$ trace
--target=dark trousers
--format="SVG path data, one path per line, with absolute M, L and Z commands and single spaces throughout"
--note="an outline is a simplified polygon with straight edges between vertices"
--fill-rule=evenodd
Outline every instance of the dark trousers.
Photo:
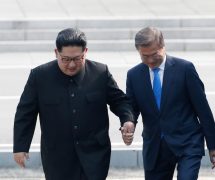
M 41 151 L 43 167 L 45 175 L 45 179 L 48 180 L 88 180 L 88 179 L 85 174 L 84 170 L 77 155 L 76 155 L 74 151 L 72 152 L 74 153 L 72 157 L 71 155 L 72 149 L 68 147 L 66 148 L 58 149 L 58 151 L 48 152 L 44 149 Z
M 61 170 L 57 169 L 55 169 L 51 172 L 45 172 L 45 176 L 46 178 L 44 179 L 49 180 L 88 180 L 88 179 L 85 174 L 85 173 L 79 163 L 77 161 L 77 165 L 76 168 L 71 170 L 70 172 L 68 171 Z
M 80 170 L 80 178 L 76 178 L 82 180 L 87 180 L 87 178 L 82 168 Z
M 159 154 L 154 169 L 149 171 L 145 169 L 145 180 L 172 180 L 173 178 L 174 171 L 177 164 L 177 169 L 178 173 L 177 178 L 179 180 L 197 180 L 201 162 L 202 156 L 198 155 L 187 155 L 178 157 L 174 155 L 172 151 L 169 148 L 164 138 L 162 138 Z

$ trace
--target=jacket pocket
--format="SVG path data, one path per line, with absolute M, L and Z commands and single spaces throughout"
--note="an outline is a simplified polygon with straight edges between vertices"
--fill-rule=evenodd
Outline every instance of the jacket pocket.
M 184 125 L 181 129 L 181 133 L 183 134 L 192 133 L 192 132 L 200 129 L 201 127 L 201 125 L 197 122 L 191 122 L 189 123 Z
M 106 131 L 100 131 L 100 132 L 96 134 L 96 138 L 100 145 L 102 145 L 102 146 L 110 144 L 110 140 L 108 134 L 108 132 Z

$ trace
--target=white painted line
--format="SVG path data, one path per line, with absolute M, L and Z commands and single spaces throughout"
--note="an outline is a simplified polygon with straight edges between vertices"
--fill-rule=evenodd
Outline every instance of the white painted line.
M 20 99 L 20 96 L 0 96 L 0 100 L 15 100 Z
M 126 151 L 128 150 L 133 151 L 142 150 L 142 142 L 136 142 L 132 143 L 132 145 L 131 146 L 127 146 L 123 143 L 119 143 L 115 142 L 116 143 L 112 143 L 112 150 L 119 151 Z M 0 152 L 13 152 L 13 144 L 0 144 Z M 40 144 L 31 144 L 30 152 L 39 152 L 40 150 Z
M 205 95 L 215 95 L 215 92 L 211 91 L 212 92 L 209 91 L 205 93 L 207 94 Z
M 131 144 L 133 145 L 127 146 L 123 143 L 118 143 L 116 142 L 111 144 L 112 146 L 112 150 L 117 151 L 142 151 L 142 147 L 143 143 L 141 142 L 134 142 Z M 0 144 L 0 152 L 13 152 L 13 144 Z M 30 152 L 40 152 L 40 144 L 38 144 L 34 143 L 36 144 L 31 144 Z M 207 150 L 206 146 L 205 145 L 205 150 Z
M 215 65 L 214 61 L 213 63 L 197 63 L 193 62 L 195 66 L 215 66 Z
M 115 143 L 111 143 L 113 147 L 114 146 L 125 146 L 125 144 L 123 143 L 113 142 Z M 143 143 L 141 142 L 133 142 L 132 145 L 137 146 L 142 146 Z
M 0 148 L 4 148 L 13 147 L 13 144 L 0 144 Z M 31 147 L 39 147 L 41 145 L 39 144 L 31 144 Z
M 11 65 L 13 66 L 7 65 L 2 65 L 4 66 L 0 66 L 0 69 L 30 69 L 34 66 L 28 65 Z
M 142 148 L 137 147 L 129 148 L 118 148 L 112 147 L 112 150 L 117 151 L 142 151 Z
M 4 148 L 13 147 L 13 144 L 0 144 L 0 148 Z M 120 142 L 121 143 L 115 142 L 110 144 L 112 144 L 112 146 L 125 146 L 126 148 L 126 145 L 125 144 Z M 141 142 L 133 142 L 131 146 L 142 146 L 143 143 Z M 40 147 L 40 144 L 38 143 L 35 143 L 31 144 L 31 147 Z

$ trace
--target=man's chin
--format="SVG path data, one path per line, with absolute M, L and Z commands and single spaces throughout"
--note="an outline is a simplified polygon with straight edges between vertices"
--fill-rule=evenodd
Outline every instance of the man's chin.
M 149 63 L 145 65 L 149 66 L 147 67 L 153 68 L 157 67 L 157 66 L 156 62 L 155 64 L 153 63 Z
M 148 63 L 148 65 L 150 68 L 154 68 L 159 67 L 161 63 L 157 62 L 152 62 Z
M 69 70 L 69 72 L 68 70 L 66 74 L 70 76 L 73 76 L 77 74 L 77 71 L 75 71 Z

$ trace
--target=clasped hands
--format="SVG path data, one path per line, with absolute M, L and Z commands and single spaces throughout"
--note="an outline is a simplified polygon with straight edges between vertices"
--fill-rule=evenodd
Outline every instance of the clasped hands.
M 127 145 L 131 145 L 132 142 L 134 137 L 135 126 L 133 122 L 129 121 L 127 123 L 126 121 L 120 129 L 122 134 L 122 138 L 125 144 Z

